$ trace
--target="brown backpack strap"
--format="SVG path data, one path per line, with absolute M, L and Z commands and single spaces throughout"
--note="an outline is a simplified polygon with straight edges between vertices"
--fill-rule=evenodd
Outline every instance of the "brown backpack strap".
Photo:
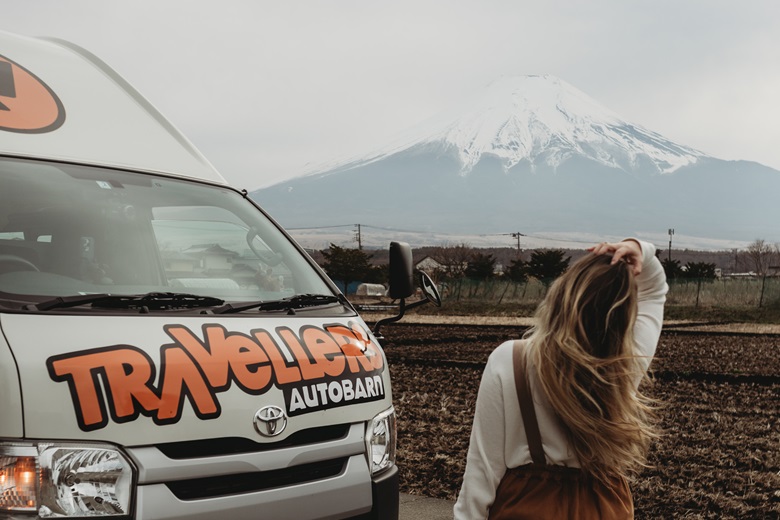
M 513 348 L 513 363 L 516 388 L 520 405 L 521 413 L 532 460 L 535 464 L 546 465 L 546 460 L 542 445 L 541 436 L 526 373 L 526 357 L 520 341 L 515 341 Z

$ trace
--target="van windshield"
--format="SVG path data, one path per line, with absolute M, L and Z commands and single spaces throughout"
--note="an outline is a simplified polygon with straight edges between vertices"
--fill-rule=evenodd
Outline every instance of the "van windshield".
M 52 297 L 97 294 L 185 293 L 213 297 L 229 302 L 277 300 L 303 294 L 334 295 L 329 285 L 282 232 L 242 195 L 230 189 L 180 179 L 100 168 L 34 161 L 0 158 L 0 298 L 7 301 L 34 301 Z

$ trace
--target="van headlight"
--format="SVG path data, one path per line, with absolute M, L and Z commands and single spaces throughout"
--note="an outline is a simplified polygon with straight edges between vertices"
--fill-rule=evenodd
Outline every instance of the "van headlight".
M 372 475 L 383 472 L 393 466 L 396 460 L 396 442 L 397 438 L 396 425 L 396 415 L 393 407 L 375 416 L 370 423 L 366 436 L 367 451 Z
M 0 518 L 7 518 L 12 514 L 20 518 L 26 516 L 42 518 L 51 518 L 95 516 L 129 516 L 131 507 L 134 476 L 132 465 L 118 449 L 109 445 L 70 443 L 49 443 L 43 442 L 32 444 L 0 442 Z

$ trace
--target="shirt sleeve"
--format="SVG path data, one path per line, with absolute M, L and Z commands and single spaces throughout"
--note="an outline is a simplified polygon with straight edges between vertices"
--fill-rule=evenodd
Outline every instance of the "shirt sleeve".
M 663 267 L 655 255 L 656 249 L 654 245 L 644 241 L 633 239 L 639 243 L 643 253 L 643 264 L 642 271 L 636 278 L 638 293 L 638 312 L 634 330 L 634 340 L 638 355 L 642 356 L 644 370 L 648 369 L 656 350 L 660 337 L 663 320 L 664 308 L 668 287 Z
M 454 507 L 454 520 L 474 520 L 487 518 L 488 511 L 494 500 L 497 488 L 506 471 L 507 466 L 505 458 L 505 422 L 504 401 L 501 381 L 496 367 L 497 359 L 495 351 L 489 358 L 479 387 L 463 482 L 458 498 Z

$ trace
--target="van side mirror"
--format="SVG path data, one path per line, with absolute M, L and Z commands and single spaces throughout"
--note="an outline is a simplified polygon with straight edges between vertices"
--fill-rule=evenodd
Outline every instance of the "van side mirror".
M 407 298 L 413 294 L 415 290 L 413 278 L 413 265 L 411 248 L 408 243 L 402 242 L 391 242 L 389 250 L 389 289 L 388 294 L 391 299 L 403 299 Z
M 426 273 L 421 271 L 420 274 L 420 287 L 427 302 L 434 304 L 437 307 L 441 307 L 442 303 L 440 294 L 436 285 L 430 277 Z
M 414 272 L 411 249 L 407 243 L 401 242 L 391 242 L 389 254 L 390 285 L 388 295 L 393 299 L 400 299 L 398 316 L 389 317 L 378 321 L 372 331 L 377 338 L 381 338 L 379 331 L 382 325 L 400 320 L 404 315 L 406 310 L 428 303 L 432 303 L 438 307 L 441 307 L 441 297 L 435 284 L 429 276 L 423 272 L 419 272 L 419 285 L 425 298 L 407 305 L 405 299 L 415 294 Z

